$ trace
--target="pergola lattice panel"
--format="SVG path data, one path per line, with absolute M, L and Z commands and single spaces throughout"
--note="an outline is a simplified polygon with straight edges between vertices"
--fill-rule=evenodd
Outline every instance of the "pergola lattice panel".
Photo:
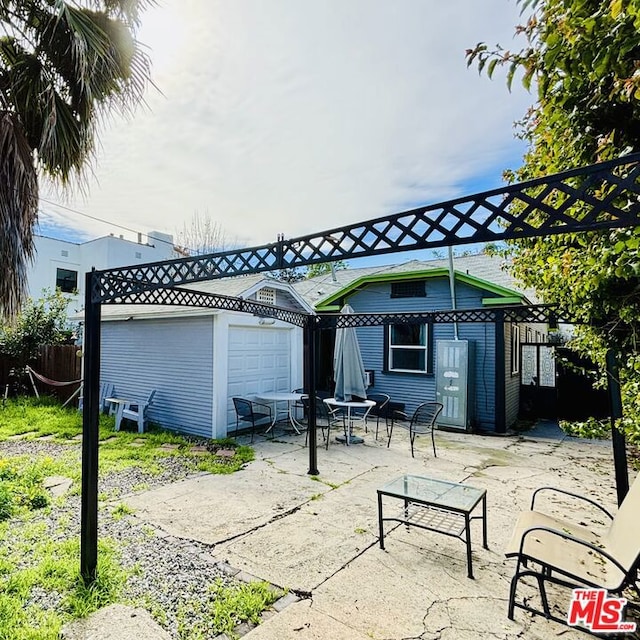
M 278 242 L 256 247 L 99 272 L 93 301 L 104 302 L 139 291 L 250 273 L 255 273 L 366 256 L 483 242 L 497 242 L 512 239 L 545 236 L 568 232 L 605 229 L 640 225 L 640 153 L 619 159 L 424 207 L 292 239 L 279 238 Z
M 316 325 L 318 329 L 358 327 L 365 327 L 385 325 L 444 323 L 476 323 L 480 322 L 493 323 L 497 321 L 503 322 L 526 323 L 545 323 L 549 321 L 550 316 L 555 316 L 553 308 L 547 305 L 533 305 L 529 306 L 511 306 L 507 307 L 453 310 L 426 312 L 376 313 L 320 314 L 316 317 Z
M 158 288 L 147 291 L 135 291 L 112 300 L 109 304 L 140 304 L 185 306 L 218 309 L 246 313 L 262 317 L 267 317 L 280 320 L 303 328 L 307 323 L 309 315 L 288 309 L 244 299 L 203 292 L 177 288 Z

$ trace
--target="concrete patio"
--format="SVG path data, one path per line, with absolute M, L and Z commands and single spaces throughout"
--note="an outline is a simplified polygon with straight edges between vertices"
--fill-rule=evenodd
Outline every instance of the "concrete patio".
M 518 511 L 527 507 L 533 489 L 547 484 L 585 493 L 613 509 L 616 505 L 611 444 L 568 439 L 552 428 L 544 431 L 501 437 L 437 432 L 438 457 L 434 459 L 429 436 L 418 437 L 416 459 L 411 458 L 406 431 L 397 429 L 389 450 L 385 438 L 375 441 L 371 433 L 365 435 L 365 444 L 347 447 L 336 443 L 318 449 L 319 477 L 310 478 L 304 436 L 282 436 L 273 441 L 258 437 L 254 443 L 257 459 L 240 472 L 227 476 L 202 474 L 197 477 L 126 498 L 138 517 L 170 536 L 207 543 L 215 560 L 291 591 L 290 604 L 244 636 L 249 640 L 309 640 L 422 639 L 426 640 L 585 638 L 584 634 L 517 610 L 515 623 L 506 619 L 507 595 L 514 564 L 502 555 Z M 489 550 L 482 549 L 480 523 L 472 522 L 474 580 L 467 579 L 465 547 L 461 541 L 427 531 L 386 523 L 385 550 L 378 548 L 377 489 L 404 472 L 464 483 L 487 490 Z M 586 514 L 573 514 L 584 522 Z

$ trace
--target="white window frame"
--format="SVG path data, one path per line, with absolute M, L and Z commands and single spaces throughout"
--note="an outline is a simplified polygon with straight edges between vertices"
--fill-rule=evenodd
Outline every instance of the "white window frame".
M 387 355 L 388 371 L 392 372 L 411 373 L 422 373 L 424 374 L 429 372 L 429 365 L 428 361 L 429 351 L 429 342 L 430 338 L 429 333 L 429 328 L 425 323 L 423 326 L 423 334 L 425 338 L 425 345 L 392 345 L 392 330 L 395 325 L 389 325 L 387 330 L 388 344 L 388 351 Z M 393 368 L 393 350 L 416 350 L 424 352 L 424 369 L 409 369 Z
M 514 323 L 511 328 L 511 374 L 515 375 L 520 373 L 520 327 Z

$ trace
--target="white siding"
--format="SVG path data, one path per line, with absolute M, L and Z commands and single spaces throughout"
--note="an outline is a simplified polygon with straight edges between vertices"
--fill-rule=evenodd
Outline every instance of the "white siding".
M 149 413 L 150 420 L 164 427 L 195 435 L 212 437 L 213 359 L 213 317 L 208 317 L 148 320 L 112 321 L 102 323 L 101 381 L 114 383 L 117 397 L 145 398 L 155 388 L 156 394 Z

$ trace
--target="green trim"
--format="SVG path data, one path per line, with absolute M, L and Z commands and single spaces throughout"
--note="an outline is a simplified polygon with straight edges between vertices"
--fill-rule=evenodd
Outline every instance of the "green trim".
M 483 298 L 481 303 L 485 306 L 507 305 L 520 304 L 523 302 L 523 297 L 513 296 L 506 297 L 501 297 Z
M 406 280 L 430 279 L 438 277 L 448 277 L 449 269 L 440 267 L 427 270 L 414 271 L 410 272 L 375 274 L 361 277 L 316 305 L 316 311 L 330 311 L 336 308 L 332 305 L 335 301 L 353 294 L 365 286 L 378 283 L 388 283 Z M 497 295 L 502 299 L 514 298 L 517 303 L 522 303 L 524 296 L 516 291 L 458 271 L 454 271 L 456 280 Z M 499 304 L 507 304 L 503 302 Z

